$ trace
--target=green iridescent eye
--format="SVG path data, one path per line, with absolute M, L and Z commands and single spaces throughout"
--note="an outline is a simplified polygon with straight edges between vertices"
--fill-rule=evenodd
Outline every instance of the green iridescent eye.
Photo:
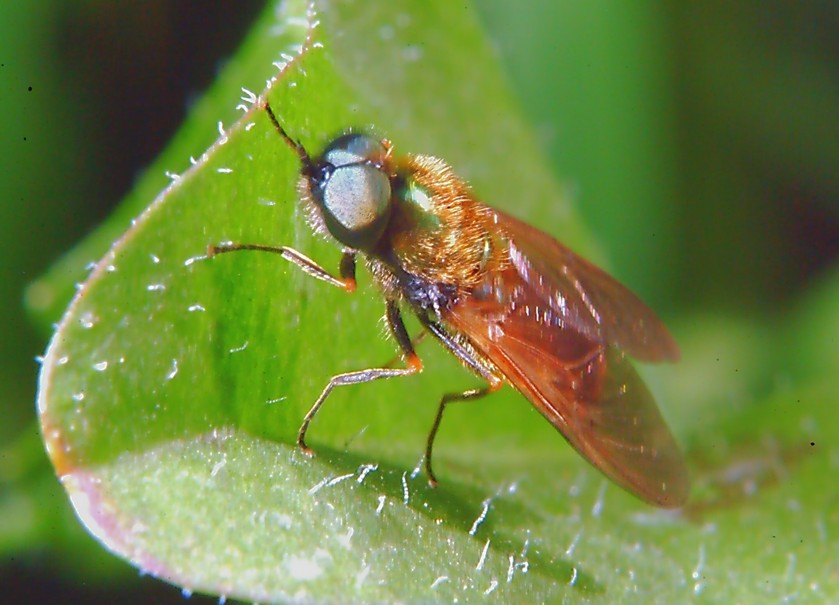
M 364 249 L 375 243 L 382 232 L 389 214 L 391 190 L 388 177 L 378 168 L 369 164 L 349 164 L 335 169 L 323 188 L 321 200 L 326 224 L 334 236 L 342 242 L 355 248 Z
M 340 137 L 331 143 L 321 157 L 319 175 L 314 179 L 313 196 L 321 208 L 325 224 L 330 233 L 342 243 L 356 249 L 368 250 L 377 243 L 387 223 L 391 206 L 391 186 L 389 177 L 375 161 L 385 156 L 385 149 L 379 141 L 367 135 L 353 134 Z

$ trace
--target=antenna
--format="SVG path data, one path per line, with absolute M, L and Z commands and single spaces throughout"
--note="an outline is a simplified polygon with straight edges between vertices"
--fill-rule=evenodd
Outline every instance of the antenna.
M 301 143 L 291 138 L 279 122 L 270 106 L 269 102 L 266 100 L 262 105 L 268 115 L 270 120 L 277 131 L 283 139 L 292 149 L 298 156 L 303 166 L 304 170 L 312 168 L 314 164 L 311 158 Z

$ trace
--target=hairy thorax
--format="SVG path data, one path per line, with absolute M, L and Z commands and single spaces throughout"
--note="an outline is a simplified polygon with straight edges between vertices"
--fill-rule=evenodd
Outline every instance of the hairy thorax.
M 455 297 L 470 291 L 479 284 L 487 273 L 502 269 L 509 261 L 506 252 L 506 244 L 493 233 L 494 213 L 492 209 L 475 201 L 468 186 L 458 178 L 445 162 L 429 156 L 406 156 L 394 168 L 399 186 L 391 219 L 383 240 L 383 249 L 389 252 L 380 259 L 391 271 L 408 273 L 408 279 L 420 280 L 430 287 L 438 287 Z M 384 267 L 373 267 L 375 273 L 384 278 L 383 286 L 388 289 L 388 277 Z

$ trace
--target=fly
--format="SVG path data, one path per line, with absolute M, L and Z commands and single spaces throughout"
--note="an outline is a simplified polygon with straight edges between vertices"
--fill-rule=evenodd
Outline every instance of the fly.
M 386 322 L 404 361 L 404 367 L 368 368 L 333 376 L 304 418 L 296 440 L 301 450 L 312 455 L 305 438 L 311 422 L 335 387 L 416 374 L 424 368 L 401 317 L 404 309 L 412 311 L 427 331 L 485 383 L 483 387 L 443 395 L 426 442 L 425 467 L 431 485 L 437 482 L 432 466 L 433 445 L 447 404 L 478 399 L 509 384 L 522 393 L 580 454 L 614 482 L 649 503 L 664 507 L 680 506 L 687 498 L 690 483 L 683 458 L 651 395 L 626 356 L 649 362 L 678 360 L 679 350 L 673 338 L 655 314 L 623 285 L 546 234 L 477 200 L 468 185 L 443 160 L 427 155 L 396 155 L 390 142 L 360 132 L 337 137 L 315 158 L 286 132 L 267 102 L 262 104 L 274 128 L 301 161 L 299 191 L 313 230 L 329 235 L 344 247 L 337 277 L 293 248 L 256 244 L 222 244 L 209 246 L 209 256 L 248 249 L 278 254 L 312 276 L 351 293 L 356 289 L 356 259 L 361 255 L 384 296 Z

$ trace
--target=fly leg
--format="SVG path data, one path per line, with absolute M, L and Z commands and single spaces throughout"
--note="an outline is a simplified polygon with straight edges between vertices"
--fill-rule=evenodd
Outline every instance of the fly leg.
M 226 243 L 208 245 L 207 253 L 210 258 L 219 254 L 224 253 L 246 250 L 267 252 L 277 254 L 286 260 L 294 264 L 309 275 L 349 292 L 353 292 L 356 288 L 355 268 L 356 264 L 356 253 L 348 249 L 344 249 L 340 265 L 340 277 L 334 276 L 311 259 L 293 248 L 282 246 L 278 247 L 258 244 L 244 244 Z
M 472 348 L 463 342 L 452 337 L 439 323 L 420 316 L 421 322 L 428 331 L 432 334 L 466 366 L 484 379 L 488 383 L 485 387 L 467 390 L 459 393 L 450 393 L 443 396 L 438 407 L 437 413 L 427 439 L 425 457 L 425 467 L 429 483 L 434 488 L 438 483 L 432 467 L 432 454 L 434 441 L 440 426 L 444 411 L 448 404 L 463 401 L 474 401 L 500 389 L 503 384 L 502 380 L 493 370 L 492 366 L 478 355 Z
M 412 347 L 415 348 L 423 341 L 428 334 L 428 331 L 423 330 L 410 340 Z M 390 368 L 394 366 L 403 357 L 403 353 L 399 353 L 388 361 L 383 367 Z
M 403 322 L 397 301 L 387 300 L 386 317 L 389 328 L 401 350 L 407 367 L 401 368 L 371 368 L 333 376 L 306 415 L 298 432 L 297 445 L 308 455 L 312 455 L 313 451 L 305 444 L 305 437 L 311 422 L 329 395 L 335 387 L 374 381 L 379 379 L 411 375 L 422 371 L 423 365 L 420 359 L 416 354 Z

